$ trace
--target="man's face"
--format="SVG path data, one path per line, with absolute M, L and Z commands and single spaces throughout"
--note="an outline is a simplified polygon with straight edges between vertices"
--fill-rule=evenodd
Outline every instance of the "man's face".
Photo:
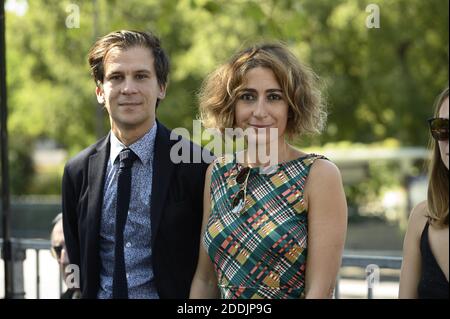
M 113 132 L 122 131 L 127 131 L 139 133 L 144 133 L 152 127 L 155 120 L 155 111 L 157 99 L 163 99 L 165 96 L 165 88 L 158 84 L 157 77 L 154 66 L 154 56 L 150 49 L 143 47 L 138 46 L 123 50 L 114 47 L 107 53 L 104 63 L 104 78 L 102 87 L 96 89 L 96 93 L 99 103 L 104 104 L 109 114 Z
M 52 252 L 57 260 L 64 274 L 65 267 L 70 264 L 69 263 L 68 255 L 66 249 L 64 237 L 62 221 L 59 221 L 54 227 L 52 232 L 51 237 Z

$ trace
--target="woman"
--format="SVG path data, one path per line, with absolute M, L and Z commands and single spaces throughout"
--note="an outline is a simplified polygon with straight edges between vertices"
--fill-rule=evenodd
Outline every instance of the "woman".
M 328 298 L 332 296 L 344 246 L 347 223 L 347 207 L 340 174 L 336 166 L 322 156 L 299 151 L 288 143 L 288 138 L 320 131 L 326 116 L 320 93 L 315 84 L 313 73 L 303 66 L 287 48 L 279 44 L 267 44 L 252 47 L 239 53 L 207 78 L 200 93 L 200 104 L 201 116 L 205 127 L 218 128 L 223 132 L 228 128 L 245 130 L 248 148 L 230 159 L 223 157 L 212 163 L 207 172 L 205 184 L 203 229 L 198 265 L 191 287 L 190 298 Z M 270 154 L 270 159 L 259 155 L 265 152 Z
M 403 260 L 400 279 L 399 298 L 449 298 L 449 216 L 449 102 L 449 90 L 447 87 L 439 96 L 436 103 L 435 118 L 428 120 L 432 137 L 430 144 L 432 149 L 432 157 L 430 165 L 430 174 L 427 200 L 417 205 L 411 213 L 403 247 Z

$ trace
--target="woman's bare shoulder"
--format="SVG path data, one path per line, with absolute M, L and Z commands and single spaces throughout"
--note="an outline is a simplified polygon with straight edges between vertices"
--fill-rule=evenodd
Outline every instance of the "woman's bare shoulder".
M 417 234 L 421 233 L 427 221 L 428 209 L 427 201 L 423 201 L 416 205 L 412 210 L 409 219 L 408 225 L 408 229 L 414 230 Z
M 337 166 L 332 162 L 328 160 L 324 159 L 316 159 L 313 164 L 311 168 L 310 175 L 317 178 L 324 179 L 336 179 L 336 178 L 340 179 L 341 175 L 339 170 Z

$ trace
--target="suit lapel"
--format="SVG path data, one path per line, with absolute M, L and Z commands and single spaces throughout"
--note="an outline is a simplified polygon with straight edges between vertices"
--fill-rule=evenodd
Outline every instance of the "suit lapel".
M 153 247 L 162 215 L 162 213 L 166 200 L 170 184 L 171 178 L 174 168 L 174 164 L 170 158 L 170 149 L 174 141 L 170 141 L 170 131 L 158 122 L 157 121 L 158 128 L 155 143 L 153 169 L 151 204 L 151 226 L 152 230 L 151 237 L 152 248 Z
M 100 223 L 103 199 L 103 189 L 107 163 L 109 157 L 110 145 L 109 141 L 110 139 L 109 135 L 101 142 L 97 148 L 97 153 L 90 156 L 89 160 L 88 183 L 89 187 L 88 196 L 87 218 L 88 228 L 87 234 L 88 238 L 87 253 L 91 260 L 95 261 L 95 264 L 89 264 L 92 270 L 88 273 L 93 275 L 92 280 L 98 280 L 98 276 L 97 272 L 99 264 L 99 243 Z

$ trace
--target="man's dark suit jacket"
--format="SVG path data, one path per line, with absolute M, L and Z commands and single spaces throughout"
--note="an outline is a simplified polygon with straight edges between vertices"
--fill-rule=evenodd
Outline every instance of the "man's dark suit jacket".
M 181 142 L 190 149 L 191 157 L 193 151 L 202 151 L 200 147 L 178 136 L 179 141 L 170 139 L 171 132 L 157 121 L 158 126 L 154 151 L 153 176 L 150 213 L 151 221 L 151 240 L 153 268 L 157 290 L 160 298 L 188 298 L 191 283 L 197 262 L 202 219 L 204 180 L 208 163 L 181 163 L 175 164 L 171 161 L 170 152 L 172 145 Z M 106 168 L 109 158 L 110 144 L 109 135 L 81 152 L 66 164 L 62 184 L 63 221 L 65 240 L 70 262 L 80 267 L 82 298 L 96 298 L 99 289 L 100 265 L 99 249 L 101 216 Z

